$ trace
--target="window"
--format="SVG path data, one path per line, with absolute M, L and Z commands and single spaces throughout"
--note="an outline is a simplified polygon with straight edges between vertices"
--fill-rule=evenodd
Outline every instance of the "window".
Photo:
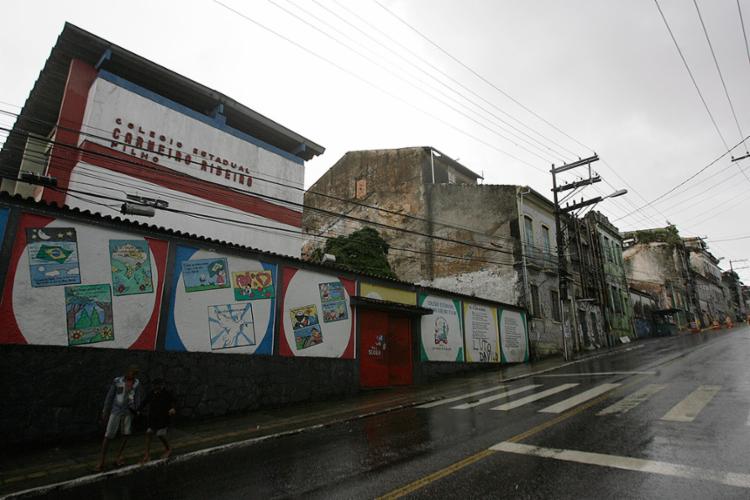
M 559 296 L 559 292 L 556 290 L 551 290 L 550 295 L 552 306 L 552 319 L 556 321 L 561 321 L 561 314 Z
M 356 199 L 361 200 L 365 198 L 367 189 L 366 183 L 366 179 L 357 179 L 355 186 L 355 195 Z
M 448 171 L 447 176 L 448 174 L 448 183 L 451 184 L 456 184 L 456 177 L 455 173 Z
M 534 244 L 533 226 L 533 222 L 531 218 L 527 216 L 524 216 L 524 235 L 525 243 L 529 246 L 533 246 Z
M 543 225 L 542 226 L 542 242 L 545 254 L 546 253 L 547 254 L 551 253 L 550 236 L 550 231 L 548 227 Z
M 611 294 L 613 306 L 613 310 L 618 314 L 622 314 L 622 307 L 621 298 L 619 292 L 615 286 L 611 286 Z
M 530 285 L 531 297 L 531 313 L 532 317 L 541 317 L 541 314 L 539 298 L 539 291 L 537 285 L 532 284 Z
M 603 238 L 603 247 L 604 247 L 603 251 L 606 256 L 607 261 L 609 262 L 613 262 L 612 256 L 612 252 L 610 246 L 610 241 L 605 235 Z

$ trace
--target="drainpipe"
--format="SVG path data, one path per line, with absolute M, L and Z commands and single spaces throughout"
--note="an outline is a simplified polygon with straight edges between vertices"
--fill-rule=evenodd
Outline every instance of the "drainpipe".
M 430 156 L 431 170 L 432 184 L 435 184 L 435 179 L 434 160 L 434 155 L 433 150 L 434 149 L 430 148 Z
M 530 188 L 528 188 L 524 191 L 518 189 L 517 207 L 518 211 L 519 234 L 521 241 L 521 250 L 523 279 L 524 295 L 524 301 L 528 311 L 530 308 L 530 291 L 528 277 L 525 243 L 526 241 L 525 226 L 522 222 L 523 215 L 523 197 L 531 192 Z M 535 331 L 533 318 L 530 322 L 532 333 Z M 537 335 L 537 342 L 539 339 Z

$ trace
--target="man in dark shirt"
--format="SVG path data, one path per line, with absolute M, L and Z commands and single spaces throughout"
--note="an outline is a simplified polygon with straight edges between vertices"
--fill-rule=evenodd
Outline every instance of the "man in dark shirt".
M 148 407 L 148 425 L 146 437 L 146 448 L 142 463 L 150 461 L 150 449 L 152 438 L 154 434 L 159 438 L 165 449 L 162 458 L 167 459 L 171 454 L 171 448 L 166 438 L 170 419 L 175 413 L 173 393 L 166 389 L 163 379 L 158 378 L 153 381 L 153 388 L 145 398 L 141 407 Z

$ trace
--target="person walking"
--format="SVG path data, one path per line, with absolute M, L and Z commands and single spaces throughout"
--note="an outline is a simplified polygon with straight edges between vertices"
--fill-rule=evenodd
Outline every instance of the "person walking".
M 105 467 L 107 451 L 111 440 L 115 438 L 119 432 L 123 438 L 116 461 L 116 465 L 120 466 L 124 465 L 123 455 L 128 439 L 132 432 L 132 424 L 133 418 L 141 404 L 141 386 L 140 381 L 137 377 L 139 370 L 136 365 L 131 365 L 125 375 L 115 378 L 112 382 L 106 396 L 101 416 L 102 421 L 106 423 L 106 428 L 101 447 L 100 458 L 95 470 L 102 471 Z
M 150 459 L 150 450 L 153 434 L 157 436 L 163 445 L 165 450 L 161 457 L 165 459 L 171 455 L 172 450 L 167 439 L 167 432 L 171 417 L 176 413 L 173 394 L 165 388 L 165 384 L 163 379 L 157 378 L 153 381 L 153 387 L 144 400 L 140 408 L 148 406 L 148 411 L 145 453 L 140 463 L 147 463 Z

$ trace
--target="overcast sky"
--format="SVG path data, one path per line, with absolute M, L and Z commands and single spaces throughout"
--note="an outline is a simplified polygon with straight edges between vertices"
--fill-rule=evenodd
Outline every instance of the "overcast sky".
M 606 201 L 597 207 L 623 230 L 676 224 L 683 235 L 709 236 L 710 249 L 728 269 L 728 260 L 750 258 L 750 239 L 725 240 L 750 235 L 748 195 L 750 184 L 738 168 L 750 169 L 750 159 L 732 163 L 728 157 L 745 154 L 744 144 L 664 199 L 630 215 L 706 166 L 741 139 L 692 0 L 660 0 L 661 6 L 719 128 L 721 139 L 694 87 L 653 0 L 562 0 L 494 1 L 378 0 L 389 10 L 428 38 L 424 39 L 373 0 L 222 0 L 233 12 L 211 0 L 175 2 L 133 1 L 126 3 L 101 1 L 46 1 L 5 2 L 0 22 L 0 109 L 16 111 L 23 104 L 66 20 L 225 94 L 324 146 L 327 153 L 307 163 L 305 185 L 309 186 L 348 150 L 430 145 L 484 176 L 486 184 L 527 184 L 548 195 L 550 191 L 549 165 L 597 153 L 602 160 L 594 165 L 605 180 L 582 194 L 589 197 L 628 187 L 628 196 Z M 699 0 L 698 4 L 743 133 L 750 135 L 750 65 L 736 0 Z M 740 2 L 750 30 L 750 0 Z M 750 283 L 750 269 L 739 272 Z M 456 58 L 451 59 L 428 39 Z M 13 121 L 2 117 L 2 127 Z

